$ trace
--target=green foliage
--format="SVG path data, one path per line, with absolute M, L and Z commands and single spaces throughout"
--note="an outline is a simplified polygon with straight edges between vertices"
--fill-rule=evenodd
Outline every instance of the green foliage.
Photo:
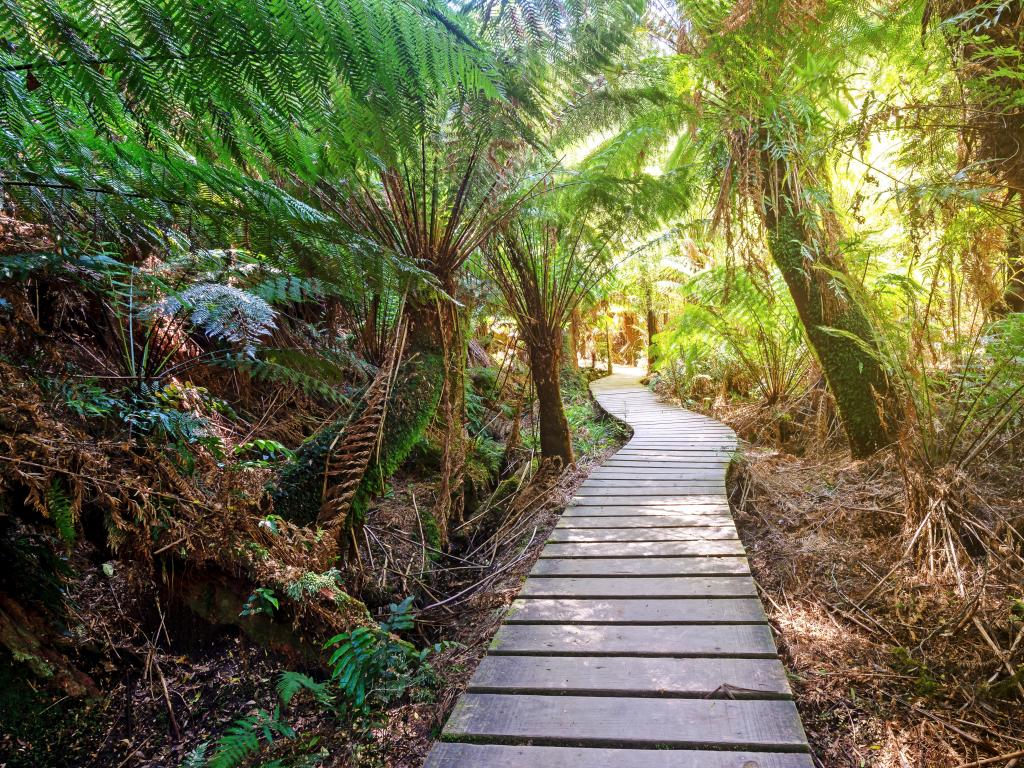
M 255 467 L 260 468 L 272 466 L 283 460 L 294 460 L 295 452 L 278 442 L 270 439 L 257 438 L 237 445 L 232 452 L 234 456 L 244 459 L 238 463 L 240 467 Z
M 279 709 L 275 708 L 272 713 L 262 709 L 257 709 L 254 714 L 240 718 L 230 725 L 218 739 L 213 752 L 207 764 L 208 768 L 235 768 L 260 751 L 264 744 L 272 744 L 276 738 L 292 739 L 296 735 L 294 729 L 281 721 Z
M 105 418 L 116 414 L 119 408 L 123 407 L 123 402 L 112 395 L 105 389 L 97 384 L 94 378 L 65 386 L 64 392 L 66 405 L 75 413 L 85 418 Z
M 308 571 L 302 574 L 302 576 L 288 584 L 285 590 L 286 594 L 292 601 L 299 602 L 309 597 L 325 591 L 332 595 L 342 594 L 341 583 L 341 574 L 336 568 L 332 568 L 322 574 Z
M 316 701 L 325 706 L 331 705 L 332 701 L 329 686 L 326 682 L 317 682 L 307 675 L 292 671 L 286 671 L 279 676 L 276 687 L 277 693 L 283 707 L 287 707 L 298 693 L 305 691 L 310 693 Z
M 921 466 L 935 469 L 951 463 L 963 469 L 988 454 L 1006 447 L 1024 424 L 1024 313 L 1012 313 L 991 322 L 964 326 L 956 325 L 943 334 L 941 319 L 934 316 L 928 289 L 899 275 L 882 275 L 874 285 L 877 309 L 875 319 L 883 338 L 881 361 L 899 388 L 909 417 L 903 424 L 905 439 Z
M 264 587 L 257 587 L 247 599 L 239 615 L 243 617 L 264 614 L 271 617 L 280 606 L 280 602 L 272 589 Z
M 50 518 L 64 542 L 69 545 L 74 543 L 76 536 L 76 515 L 74 502 L 66 489 L 65 482 L 56 476 L 51 481 L 46 493 L 46 499 L 47 511 Z
M 263 298 L 233 286 L 213 283 L 202 283 L 189 286 L 149 308 L 148 313 L 152 315 L 163 314 L 174 317 L 187 313 L 191 325 L 202 330 L 207 336 L 241 344 L 246 355 L 253 357 L 262 337 L 269 335 L 276 326 L 274 311 Z
M 806 377 L 810 360 L 799 318 L 779 273 L 774 271 L 764 285 L 758 285 L 748 273 L 715 267 L 691 278 L 681 290 L 682 307 L 666 330 L 656 337 L 658 369 L 671 377 L 680 376 L 684 388 L 688 388 L 698 376 L 708 377 L 713 381 L 735 383 L 740 376 L 749 384 L 740 394 L 758 396 L 770 405 L 798 397 L 807 385 Z
M 425 669 L 427 657 L 444 649 L 443 643 L 419 650 L 408 642 L 395 638 L 394 633 L 412 628 L 413 622 L 411 608 L 413 597 L 408 597 L 400 603 L 389 605 L 389 617 L 376 627 L 359 627 L 352 631 L 337 635 L 328 640 L 324 647 L 334 649 L 329 659 L 332 680 L 349 706 L 359 713 L 366 714 L 397 699 L 418 682 Z

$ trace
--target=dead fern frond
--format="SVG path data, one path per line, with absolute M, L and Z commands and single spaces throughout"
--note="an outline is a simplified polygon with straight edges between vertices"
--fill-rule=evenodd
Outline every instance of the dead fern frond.
M 379 448 L 390 394 L 405 345 L 408 324 L 404 320 L 398 327 L 387 357 L 367 391 L 365 397 L 365 406 L 361 414 L 339 433 L 332 445 L 325 465 L 322 504 L 317 520 L 318 524 L 329 532 L 339 548 L 344 534 L 352 527 L 347 524 L 349 510 L 369 466 Z

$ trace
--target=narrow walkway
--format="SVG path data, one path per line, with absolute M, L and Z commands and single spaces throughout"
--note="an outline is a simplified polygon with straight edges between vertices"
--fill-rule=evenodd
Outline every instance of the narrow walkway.
M 635 437 L 587 480 L 553 532 L 538 561 L 427 760 L 427 768 L 812 768 L 807 741 L 725 497 L 725 471 L 736 441 L 733 432 L 719 422 L 657 401 L 639 382 L 638 372 L 624 372 L 596 381 L 591 388 L 604 409 L 632 425 Z

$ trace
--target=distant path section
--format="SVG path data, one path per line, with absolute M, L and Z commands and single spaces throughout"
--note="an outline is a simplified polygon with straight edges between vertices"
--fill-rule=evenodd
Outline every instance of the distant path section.
M 632 426 L 634 438 L 589 477 L 563 515 L 426 762 L 426 768 L 813 768 L 806 737 L 725 496 L 725 473 L 736 444 L 735 433 L 718 421 L 658 401 L 640 382 L 640 372 L 629 370 L 595 381 L 590 388 L 603 409 Z

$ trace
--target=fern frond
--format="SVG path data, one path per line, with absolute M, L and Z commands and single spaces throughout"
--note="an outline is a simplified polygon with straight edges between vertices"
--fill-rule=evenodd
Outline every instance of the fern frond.
M 46 493 L 46 505 L 47 513 L 65 543 L 72 544 L 76 537 L 76 507 L 74 501 L 67 491 L 63 480 L 55 477 L 51 481 Z
M 279 676 L 276 688 L 282 707 L 287 707 L 298 693 L 304 690 L 310 692 L 319 703 L 329 704 L 331 699 L 327 683 L 317 682 L 307 675 L 292 671 L 286 671 Z

